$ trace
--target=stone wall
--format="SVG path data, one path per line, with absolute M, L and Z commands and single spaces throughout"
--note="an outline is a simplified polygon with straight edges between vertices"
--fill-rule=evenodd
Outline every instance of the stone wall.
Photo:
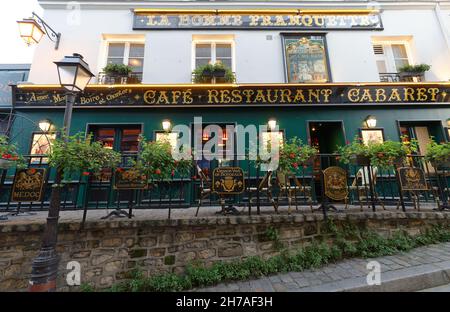
M 59 233 L 58 252 L 61 256 L 58 289 L 62 291 L 78 290 L 75 288 L 66 286 L 65 277 L 68 271 L 66 267 L 68 262 L 75 260 L 81 264 L 81 283 L 88 283 L 100 288 L 107 287 L 120 280 L 127 278 L 127 274 L 137 265 L 148 275 L 163 272 L 172 272 L 181 273 L 187 263 L 194 260 L 201 261 L 207 265 L 219 261 L 227 261 L 255 255 L 270 257 L 277 253 L 274 243 L 267 238 L 266 231 L 269 227 L 278 229 L 280 240 L 292 249 L 308 244 L 314 239 L 327 235 L 322 214 L 289 215 L 235 216 L 169 220 L 146 220 L 138 221 L 120 219 L 111 221 L 87 222 L 84 229 L 80 231 L 80 224 L 73 222 L 59 223 Z M 0 291 L 26 290 L 31 270 L 31 261 L 35 257 L 40 246 L 41 236 L 44 228 L 43 224 L 0 224 Z M 419 233 L 432 224 L 450 224 L 450 213 L 436 212 L 372 212 L 360 213 L 336 214 L 330 217 L 335 219 L 338 225 L 345 221 L 354 223 L 359 227 L 372 229 L 385 236 L 389 236 L 396 230 L 402 228 L 414 235 Z

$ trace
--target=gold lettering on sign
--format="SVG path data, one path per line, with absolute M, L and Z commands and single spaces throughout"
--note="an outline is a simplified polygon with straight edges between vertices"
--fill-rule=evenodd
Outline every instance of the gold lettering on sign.
M 386 97 L 385 90 L 383 89 L 376 89 L 376 102 L 382 102 L 386 101 Z
M 246 103 L 251 103 L 251 97 L 255 92 L 252 90 L 246 90 L 248 89 L 242 91 L 242 92 L 244 95 L 246 99 Z
M 241 94 L 240 94 L 239 90 L 234 90 L 231 92 L 232 98 L 232 102 L 234 103 L 238 103 L 242 102 L 243 99 Z
M 285 102 L 291 103 L 291 94 L 292 94 L 291 90 L 287 89 L 282 89 L 281 92 L 281 96 L 280 103 L 287 103 Z
M 313 22 L 313 20 L 311 16 L 309 15 L 305 15 L 303 16 L 302 17 L 302 23 L 306 26 L 311 26 Z
M 220 93 L 221 97 L 219 98 L 221 99 L 220 103 L 224 103 L 227 104 L 231 102 L 230 94 L 230 90 L 221 90 Z
M 311 103 L 313 102 L 312 98 L 314 98 L 316 102 L 320 102 L 320 90 L 318 89 L 309 89 L 308 91 L 308 95 L 309 97 L 308 102 Z
M 255 103 L 256 102 L 263 102 L 261 103 L 267 102 L 267 101 L 264 95 L 263 90 L 259 89 L 258 88 L 256 96 L 253 102 Z
M 160 22 L 159 23 L 160 26 L 170 26 L 171 24 L 167 16 L 166 15 L 162 15 L 161 18 Z
M 208 90 L 208 103 L 210 104 L 215 103 L 219 103 L 218 94 L 219 94 L 218 90 Z M 214 102 L 213 100 L 214 97 Z
M 262 17 L 262 21 L 261 26 L 272 26 L 273 24 L 271 20 L 271 16 L 267 15 L 263 15 Z
M 233 20 L 232 25 L 235 26 L 241 26 L 243 23 L 242 16 L 238 15 L 233 15 Z
M 257 26 L 258 24 L 258 22 L 260 18 L 260 16 L 256 15 L 250 15 L 249 18 L 250 18 L 250 22 L 249 26 Z
M 181 95 L 181 91 L 177 90 L 176 90 L 172 92 L 172 104 L 177 104 L 179 99 Z
M 156 91 L 152 90 L 149 90 L 144 93 L 144 102 L 148 104 L 155 104 Z
M 295 103 L 300 102 L 304 103 L 306 102 L 303 92 L 303 90 L 299 89 L 296 92 L 293 102 L 294 101 Z
M 436 102 L 436 96 L 439 92 L 439 89 L 437 88 L 429 88 L 428 93 L 432 94 L 431 95 L 431 99 L 430 100 L 434 102 L 435 100 Z
M 388 100 L 390 102 L 394 100 L 400 102 L 401 102 L 401 98 L 399 93 L 398 90 L 399 89 L 393 88 L 391 92 L 391 94 Z
M 404 101 L 414 101 L 414 89 L 412 88 L 406 88 L 402 89 L 404 90 Z
M 363 89 L 363 93 L 360 99 L 360 102 L 373 102 L 373 99 L 370 93 L 370 90 L 368 89 Z
M 183 92 L 183 103 L 185 104 L 189 104 L 193 103 L 192 93 L 191 89 L 187 89 L 187 90 Z
M 314 16 L 314 20 L 316 25 L 319 26 L 324 26 L 325 22 L 324 17 L 322 16 Z
M 349 90 L 347 95 L 348 99 L 352 102 L 358 102 L 359 100 L 359 96 L 360 90 L 355 88 L 353 88 Z
M 300 16 L 298 15 L 289 15 L 288 17 L 289 21 L 288 25 L 291 26 L 300 26 L 301 24 L 300 20 Z
M 426 89 L 427 88 L 418 88 L 417 91 L 417 98 L 416 96 L 417 101 L 425 101 L 427 100 Z
M 329 102 L 329 97 L 332 93 L 332 90 L 330 89 L 323 89 L 322 88 L 321 93 L 324 97 L 324 102 L 327 103 Z
M 189 15 L 179 15 L 179 26 L 188 26 L 190 22 L 190 19 Z
M 284 17 L 280 15 L 277 15 L 276 18 L 275 26 L 285 26 L 287 25 L 285 21 L 284 22 Z

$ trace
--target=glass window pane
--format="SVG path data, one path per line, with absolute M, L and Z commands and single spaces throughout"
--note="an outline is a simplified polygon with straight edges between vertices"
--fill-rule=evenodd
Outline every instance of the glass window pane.
M 323 36 L 297 36 L 293 37 L 289 36 L 284 38 L 286 62 L 288 82 L 292 83 L 299 82 L 321 82 L 328 81 L 327 57 L 325 49 L 325 42 Z
M 124 56 L 125 44 L 123 43 L 110 43 L 109 46 L 108 53 L 108 57 L 122 57 Z
M 96 140 L 102 143 L 104 148 L 112 149 L 114 148 L 115 130 L 110 128 L 101 128 L 96 131 L 96 135 L 95 136 Z
M 123 64 L 123 58 L 108 58 L 108 64 Z
M 145 45 L 143 44 L 132 44 L 130 45 L 130 49 L 129 56 L 132 57 L 144 57 L 144 51 Z
M 406 65 L 410 65 L 409 64 L 408 60 L 404 59 L 396 59 L 395 62 L 395 64 L 397 71 L 402 67 Z
M 381 73 L 386 73 L 387 71 L 386 62 L 381 60 L 379 60 L 375 63 L 377 64 L 378 72 Z
M 123 152 L 136 152 L 138 151 L 139 143 L 139 136 L 142 130 L 138 129 L 123 129 L 122 133 L 122 137 L 120 147 L 120 151 Z
M 196 67 L 202 66 L 207 64 L 210 63 L 210 59 L 207 59 L 200 58 L 196 59 Z
M 197 44 L 196 47 L 196 57 L 204 57 L 211 58 L 211 45 L 209 44 Z
M 217 44 L 216 47 L 216 57 L 218 58 L 223 57 L 227 57 L 231 58 L 231 44 Z
M 142 72 L 143 70 L 143 59 L 137 58 L 130 58 L 129 61 L 129 66 L 131 66 L 133 70 L 133 72 Z
M 405 46 L 403 45 L 398 44 L 394 44 L 393 46 L 392 44 L 392 49 L 394 57 L 395 58 L 407 58 L 407 55 Z
M 37 134 L 33 134 L 31 150 L 30 149 L 30 154 L 33 155 L 47 155 L 50 153 L 53 142 L 56 138 L 56 134 L 52 134 L 36 133 Z M 35 158 L 31 158 L 31 163 L 35 164 L 48 163 L 48 158 L 46 157 L 40 158 L 42 157 L 37 157 Z
M 216 62 L 219 63 L 221 63 L 225 65 L 226 67 L 231 68 L 232 68 L 232 62 L 231 58 L 224 59 L 218 58 L 217 58 Z

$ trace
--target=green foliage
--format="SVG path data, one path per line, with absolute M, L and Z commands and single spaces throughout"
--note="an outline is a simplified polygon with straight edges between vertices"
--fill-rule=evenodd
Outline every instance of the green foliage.
M 255 278 L 281 272 L 298 271 L 315 268 L 349 257 L 359 257 L 368 258 L 388 255 L 409 250 L 416 247 L 441 242 L 450 242 L 450 230 L 446 227 L 438 225 L 430 228 L 420 235 L 413 237 L 404 231 L 398 231 L 388 238 L 383 237 L 373 232 L 365 230 L 360 230 L 352 224 L 343 224 L 340 231 L 333 221 L 327 221 L 327 227 L 329 232 L 336 236 L 334 243 L 330 245 L 324 242 L 314 241 L 309 245 L 291 253 L 283 253 L 267 259 L 255 256 L 229 262 L 216 262 L 211 266 L 205 267 L 198 263 L 188 265 L 185 274 L 181 275 L 170 273 L 162 274 L 145 278 L 138 272 L 134 271 L 132 280 L 119 283 L 113 286 L 109 291 L 182 291 L 198 287 L 203 287 L 212 285 L 222 282 Z M 266 236 L 274 240 L 278 239 L 278 231 L 270 227 L 266 232 Z
M 212 77 L 214 76 L 218 76 L 218 73 L 224 71 L 225 73 L 224 77 L 219 78 L 225 83 L 233 83 L 236 81 L 235 76 L 231 69 L 219 62 L 214 64 L 206 64 L 198 67 L 192 72 L 193 76 L 193 83 L 211 83 Z
M 431 66 L 432 65 L 424 64 L 420 64 L 416 65 L 406 65 L 399 68 L 399 72 L 403 72 L 418 73 L 422 73 L 427 71 L 430 70 Z
M 408 140 L 403 136 L 401 142 L 387 140 L 381 143 L 377 143 L 369 142 L 367 145 L 363 143 L 361 138 L 356 137 L 351 143 L 344 146 L 338 147 L 337 153 L 340 153 L 339 159 L 342 163 L 347 164 L 349 163 L 358 156 L 369 157 L 371 165 L 383 168 L 392 168 L 396 161 L 403 162 L 407 155 L 417 151 L 417 140 Z
M 107 66 L 103 68 L 103 70 L 106 74 L 111 75 L 119 75 L 128 76 L 132 71 L 132 67 L 124 64 L 108 64 Z
M 149 178 L 155 180 L 166 179 L 174 176 L 176 171 L 183 175 L 187 175 L 190 171 L 192 167 L 192 155 L 189 150 L 184 153 L 180 150 L 181 159 L 176 160 L 172 155 L 172 147 L 169 142 L 165 140 L 157 141 L 146 141 L 142 137 L 141 144 L 141 149 L 136 166 L 144 171 Z
M 78 173 L 82 171 L 91 171 L 95 173 L 99 172 L 103 168 L 113 168 L 117 166 L 121 160 L 120 154 L 110 149 L 104 148 L 100 142 L 92 142 L 92 135 L 84 136 L 83 132 L 75 135 L 55 139 L 49 157 L 49 162 L 50 166 L 60 168 L 66 174 L 71 174 Z
M 93 292 L 95 291 L 94 287 L 87 283 L 82 283 L 80 286 L 80 291 L 83 292 Z
M 450 142 L 443 142 L 439 144 L 432 140 L 427 146 L 427 151 L 425 157 L 426 160 L 431 162 L 437 164 L 445 163 L 450 161 Z
M 8 137 L 4 135 L 0 135 L 0 158 L 6 160 L 13 162 L 17 162 L 16 163 L 18 167 L 22 167 L 24 164 L 24 160 L 22 156 L 17 152 L 17 146 L 14 144 L 10 143 Z
M 284 172 L 294 172 L 301 166 L 305 166 L 318 154 L 318 150 L 311 146 L 307 144 L 303 144 L 301 139 L 294 137 L 286 142 L 280 144 L 279 159 L 279 169 Z
M 280 240 L 279 232 L 277 229 L 273 227 L 268 227 L 270 228 L 267 228 L 264 234 L 265 235 L 267 239 L 274 242 L 274 246 L 276 250 L 281 250 L 286 247 L 284 245 Z

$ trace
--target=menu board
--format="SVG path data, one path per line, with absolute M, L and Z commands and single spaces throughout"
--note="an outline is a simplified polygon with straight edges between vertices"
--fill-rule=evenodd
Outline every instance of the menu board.
M 288 83 L 315 82 L 325 82 L 329 80 L 327 64 L 327 57 L 325 47 L 325 40 L 324 36 L 286 36 L 284 39 L 285 59 L 286 63 L 287 79 Z

